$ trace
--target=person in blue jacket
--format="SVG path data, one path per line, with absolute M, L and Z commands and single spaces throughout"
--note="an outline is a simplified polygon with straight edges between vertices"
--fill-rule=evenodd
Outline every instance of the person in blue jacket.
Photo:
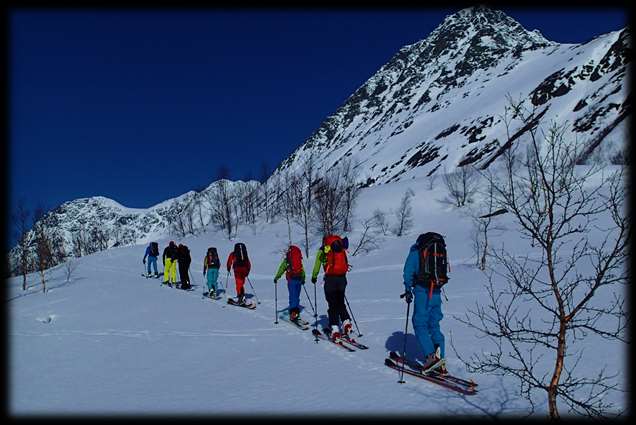
M 159 253 L 158 242 L 151 242 L 146 249 L 145 254 L 143 259 L 143 263 L 146 264 L 146 258 L 148 258 L 147 273 L 146 277 L 151 277 L 151 264 L 154 269 L 154 273 L 155 277 L 158 277 L 157 260 Z
M 411 303 L 414 299 L 414 310 L 412 320 L 415 334 L 425 356 L 423 368 L 429 370 L 437 369 L 438 372 L 446 373 L 444 358 L 445 354 L 445 339 L 440 327 L 440 322 L 443 318 L 442 309 L 441 291 L 439 286 L 433 284 L 430 278 L 423 276 L 431 276 L 421 269 L 420 264 L 423 257 L 423 250 L 422 241 L 429 233 L 418 236 L 418 242 L 411 246 L 403 268 L 403 278 L 406 302 Z M 444 244 L 444 261 L 446 261 L 445 246 Z

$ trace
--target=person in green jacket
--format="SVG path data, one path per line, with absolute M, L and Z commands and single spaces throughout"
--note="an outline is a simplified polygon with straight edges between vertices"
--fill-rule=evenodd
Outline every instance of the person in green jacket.
M 324 270 L 324 290 L 328 308 L 329 327 L 324 329 L 325 331 L 334 342 L 338 342 L 343 334 L 348 336 L 352 330 L 351 320 L 345 305 L 345 291 L 347 284 L 346 274 L 349 270 L 349 266 L 346 251 L 348 247 L 348 237 L 341 238 L 339 235 L 326 235 L 323 239 L 323 244 L 317 252 L 311 278 L 312 283 L 316 284 L 321 265 Z M 342 332 L 339 325 L 342 324 Z
M 278 268 L 277 272 L 274 278 L 275 285 L 284 272 L 288 283 L 289 303 L 288 308 L 290 319 L 295 322 L 300 319 L 300 307 L 299 309 L 301 288 L 305 281 L 305 273 L 302 261 L 302 252 L 297 246 L 291 245 L 288 249 Z

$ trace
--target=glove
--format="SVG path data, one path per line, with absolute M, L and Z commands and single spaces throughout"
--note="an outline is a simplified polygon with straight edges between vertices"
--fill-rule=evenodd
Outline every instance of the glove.
M 274 278 L 274 280 L 273 280 L 276 285 L 278 280 L 279 279 Z
M 316 284 L 317 280 L 317 277 L 312 277 L 311 280 L 312 283 L 315 284 Z
M 401 297 L 399 298 L 405 298 L 405 301 L 409 304 L 411 303 L 413 299 L 413 295 L 412 290 L 405 290 L 405 292 L 399 296 Z

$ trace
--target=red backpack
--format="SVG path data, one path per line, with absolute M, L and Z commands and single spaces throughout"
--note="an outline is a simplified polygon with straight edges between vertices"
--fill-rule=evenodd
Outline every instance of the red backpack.
M 299 247 L 291 245 L 288 250 L 286 255 L 287 267 L 287 272 L 289 277 L 301 277 L 303 269 L 302 258 L 302 253 Z
M 346 252 L 347 245 L 343 240 L 343 239 L 336 235 L 328 235 L 323 238 L 323 247 L 330 246 L 329 250 L 326 254 L 325 275 L 336 276 L 344 276 L 347 272 L 349 268 Z

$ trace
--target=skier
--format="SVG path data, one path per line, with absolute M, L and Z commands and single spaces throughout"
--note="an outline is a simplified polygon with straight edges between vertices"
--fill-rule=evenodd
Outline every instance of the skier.
M 278 268 L 277 272 L 274 278 L 274 282 L 276 285 L 278 280 L 285 271 L 288 284 L 289 302 L 288 308 L 290 319 L 295 322 L 300 319 L 300 311 L 299 307 L 301 287 L 305 282 L 305 273 L 302 262 L 302 253 L 299 247 L 294 245 L 290 245 Z
M 405 288 L 404 296 L 407 304 L 414 300 L 414 310 L 412 320 L 415 334 L 425 356 L 423 370 L 436 370 L 441 373 L 447 373 L 444 360 L 445 350 L 445 340 L 440 328 L 440 322 L 443 317 L 441 306 L 441 286 L 448 281 L 447 270 L 447 261 L 445 243 L 442 236 L 436 233 L 431 232 L 419 235 L 415 244 L 411 246 L 403 268 L 403 280 Z
M 242 305 L 246 304 L 244 299 L 245 295 L 244 286 L 245 280 L 249 274 L 251 268 L 251 264 L 248 257 L 245 244 L 241 243 L 236 243 L 234 249 L 230 254 L 227 261 L 227 270 L 229 274 L 231 267 L 234 271 L 234 274 L 236 287 L 237 299 L 238 304 Z
M 330 328 L 327 331 L 334 342 L 339 342 L 343 333 L 348 336 L 352 330 L 352 325 L 344 300 L 347 282 L 346 275 L 349 269 L 346 252 L 348 245 L 348 237 L 342 238 L 336 235 L 328 235 L 323 238 L 323 243 L 317 253 L 312 273 L 311 282 L 316 284 L 321 263 L 324 269 L 324 289 L 326 300 L 328 304 L 328 315 Z M 342 321 L 342 334 L 339 326 Z
M 147 274 L 146 277 L 151 277 L 151 264 L 155 272 L 154 273 L 155 277 L 158 278 L 157 260 L 159 253 L 158 242 L 151 242 L 145 250 L 145 254 L 143 260 L 143 264 L 146 264 L 146 258 L 148 258 Z
M 189 249 L 186 245 L 180 244 L 177 249 L 179 274 L 181 285 L 181 289 L 188 289 L 192 288 L 189 275 L 189 269 L 191 262 L 191 258 Z
M 162 258 L 164 267 L 164 278 L 163 283 L 171 287 L 173 282 L 176 286 L 177 253 L 177 247 L 174 241 L 171 241 L 168 246 L 164 249 Z
M 216 247 L 209 247 L 204 259 L 203 270 L 203 274 L 207 279 L 208 295 L 213 298 L 216 296 L 219 270 L 220 266 L 220 262 L 217 251 Z

